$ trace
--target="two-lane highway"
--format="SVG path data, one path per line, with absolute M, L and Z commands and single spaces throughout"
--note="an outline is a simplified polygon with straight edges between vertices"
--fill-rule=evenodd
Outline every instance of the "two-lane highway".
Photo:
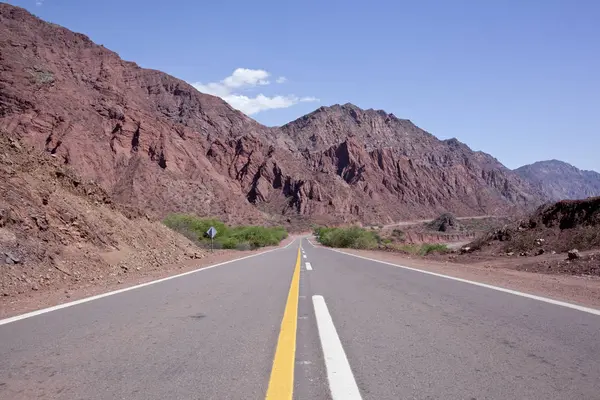
M 600 399 L 600 313 L 591 310 L 571 308 L 519 295 L 339 253 L 298 239 L 287 247 L 64 308 L 23 318 L 0 321 L 0 399 L 291 399 L 319 399 Z
M 308 259 L 312 261 L 313 271 L 307 275 L 313 296 L 326 302 L 363 399 L 600 399 L 600 313 L 595 314 L 471 284 L 355 257 L 308 244 L 304 246 Z
M 0 326 L 0 399 L 217 399 L 259 399 L 265 397 L 283 312 L 296 260 L 299 240 L 289 247 L 122 293 L 10 323 Z

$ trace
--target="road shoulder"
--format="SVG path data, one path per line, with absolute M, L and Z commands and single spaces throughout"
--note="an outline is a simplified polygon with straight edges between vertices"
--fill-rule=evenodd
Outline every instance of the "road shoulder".
M 511 270 L 490 266 L 466 265 L 422 259 L 411 258 L 404 255 L 377 251 L 373 251 L 349 249 L 343 249 L 344 252 L 381 261 L 423 270 L 487 284 L 549 298 L 595 308 L 600 308 L 600 279 L 593 277 L 554 275 Z
M 57 285 L 16 296 L 0 296 L 0 319 L 7 318 L 33 311 L 79 300 L 89 297 L 142 284 L 207 267 L 212 265 L 229 262 L 241 258 L 260 254 L 270 250 L 281 248 L 290 244 L 297 239 L 297 236 L 290 236 L 277 247 L 269 247 L 256 250 L 241 251 L 231 250 L 221 250 L 206 254 L 200 259 L 192 259 L 173 264 L 165 264 L 158 268 L 150 268 L 131 271 L 114 276 L 106 276 L 104 280 L 97 279 L 86 281 L 77 281 L 71 284 Z

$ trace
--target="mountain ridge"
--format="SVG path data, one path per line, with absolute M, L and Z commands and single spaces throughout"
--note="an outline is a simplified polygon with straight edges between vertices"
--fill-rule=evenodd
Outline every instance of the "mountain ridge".
M 350 103 L 320 108 L 280 127 L 266 127 L 236 110 L 219 98 L 199 92 L 186 82 L 159 71 L 145 69 L 92 42 L 88 37 L 45 22 L 17 7 L 0 4 L 0 51 L 0 128 L 57 157 L 84 176 L 97 182 L 119 202 L 142 208 L 157 218 L 174 211 L 221 217 L 231 222 L 270 223 L 292 223 L 296 220 L 311 221 L 387 223 L 405 219 L 428 217 L 447 211 L 460 215 L 503 214 L 534 207 L 543 201 L 542 192 L 487 153 L 474 151 L 456 139 L 441 140 L 407 120 L 381 110 L 364 110 Z
M 567 199 L 572 200 L 600 196 L 600 173 L 589 170 L 582 170 L 570 164 L 559 160 L 553 159 L 551 160 L 539 161 L 526 165 L 513 170 L 523 178 L 528 180 L 542 192 L 544 197 L 551 201 L 555 201 Z

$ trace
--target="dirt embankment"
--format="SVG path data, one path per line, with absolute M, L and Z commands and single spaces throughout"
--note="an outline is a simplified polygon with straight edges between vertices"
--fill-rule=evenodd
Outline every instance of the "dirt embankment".
M 540 247 L 554 252 L 565 252 L 575 248 L 579 250 L 589 250 L 600 247 L 600 196 L 583 200 L 573 200 L 563 201 L 541 207 L 529 218 L 493 231 L 481 237 L 470 246 L 473 251 L 489 253 L 526 252 L 537 251 Z
M 4 134 L 0 138 L 0 246 L 0 309 L 34 293 L 50 293 L 62 288 L 64 297 L 69 297 L 69 291 L 74 288 L 123 282 L 126 276 L 158 269 L 163 265 L 206 256 L 205 252 L 193 246 L 187 239 L 173 232 L 158 222 L 150 220 L 139 211 L 113 203 L 110 196 L 93 182 L 82 180 L 75 173 L 49 154 L 37 151 Z
M 389 238 L 394 242 L 408 244 L 417 244 L 436 243 L 445 244 L 452 248 L 454 244 L 459 244 L 458 247 L 471 241 L 493 228 L 499 228 L 509 221 L 508 217 L 488 216 L 464 217 L 456 217 L 449 213 L 443 213 L 438 218 L 431 220 L 405 221 L 401 223 L 380 227 L 379 231 L 381 238 Z
M 461 263 L 498 260 L 514 269 L 550 273 L 600 276 L 600 196 L 583 200 L 566 200 L 541 207 L 528 218 L 492 231 L 465 246 L 456 260 Z
M 211 253 L 194 245 L 183 236 L 169 229 L 158 221 L 153 221 L 139 210 L 114 202 L 109 194 L 93 182 L 82 179 L 71 169 L 51 154 L 39 151 L 6 134 L 0 134 L 0 240 L 0 318 L 93 295 L 256 253 L 258 251 L 235 251 L 221 250 Z M 281 245 L 288 243 L 296 237 L 289 237 Z
M 112 291 L 195 270 L 220 263 L 251 255 L 259 254 L 273 248 L 264 248 L 255 251 L 215 250 L 214 252 L 190 253 L 179 262 L 156 265 L 151 264 L 146 268 L 136 269 L 128 273 L 121 271 L 110 279 L 92 279 L 87 280 L 55 282 L 43 291 L 28 291 L 19 296 L 7 296 L 0 299 L 0 318 L 8 317 L 39 309 Z M 280 247 L 286 246 L 299 236 L 291 236 L 281 242 Z

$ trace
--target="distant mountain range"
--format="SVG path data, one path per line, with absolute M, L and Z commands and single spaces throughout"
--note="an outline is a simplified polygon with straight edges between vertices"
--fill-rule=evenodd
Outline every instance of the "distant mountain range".
M 600 196 L 600 172 L 581 170 L 567 163 L 557 160 L 550 160 L 548 161 L 542 161 L 520 167 L 514 171 L 524 179 L 528 181 L 542 193 L 543 197 L 549 200 L 576 199 L 582 199 L 590 197 Z
M 580 196 L 597 190 L 597 177 L 581 172 L 591 182 L 587 188 L 583 177 L 575 187 L 573 178 L 540 178 L 542 169 L 531 165 L 512 172 L 489 154 L 474 151 L 456 139 L 440 140 L 412 123 L 381 110 L 363 110 L 351 104 L 323 107 L 281 127 L 266 127 L 234 109 L 219 98 L 201 93 L 185 82 L 158 71 L 145 69 L 119 58 L 116 53 L 95 44 L 85 36 L 43 21 L 20 8 L 0 3 L 0 130 L 54 156 L 86 178 L 97 182 L 118 202 L 142 209 L 150 215 L 160 217 L 174 211 L 216 216 L 235 222 L 293 223 L 297 221 L 388 223 L 406 219 L 432 217 L 447 211 L 460 215 L 505 214 L 532 208 L 549 199 Z

